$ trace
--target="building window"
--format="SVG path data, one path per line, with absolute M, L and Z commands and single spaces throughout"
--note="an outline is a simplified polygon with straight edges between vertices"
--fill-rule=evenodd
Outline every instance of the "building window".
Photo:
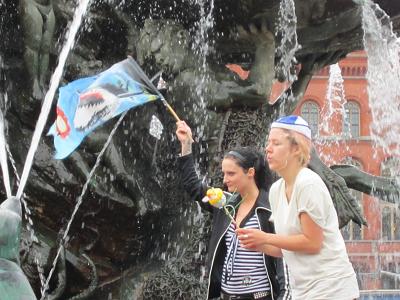
M 396 204 L 386 202 L 382 201 L 381 205 L 382 217 L 382 231 L 381 229 L 382 240 L 388 240 L 386 241 L 396 240 L 400 240 L 400 221 L 399 223 L 400 215 L 400 211 Z
M 344 239 L 347 240 L 359 240 L 363 239 L 363 229 L 356 223 L 352 221 L 351 220 L 348 224 L 341 229 L 342 234 Z M 360 162 L 353 158 L 349 157 L 347 157 L 341 162 L 344 164 L 351 165 L 356 167 L 362 170 L 362 166 Z M 363 210 L 362 201 L 362 192 L 351 189 L 350 188 L 350 193 L 356 200 L 360 205 L 361 209 L 361 211 Z
M 301 108 L 301 115 L 308 123 L 311 129 L 312 135 L 313 136 L 317 136 L 318 134 L 319 120 L 319 107 L 317 103 L 311 100 L 306 100 L 303 104 Z
M 356 138 L 360 136 L 360 108 L 357 102 L 355 101 L 346 101 L 348 102 L 344 104 L 345 114 L 343 120 L 343 132 L 345 136 L 348 136 L 352 138 Z
M 381 267 L 382 268 L 380 272 L 381 274 L 382 285 L 383 289 L 400 289 L 400 263 L 395 261 L 391 261 L 389 262 L 384 262 Z
M 400 212 L 399 208 L 395 199 L 387 199 L 390 201 L 381 201 L 382 222 L 381 233 L 383 240 L 400 240 Z M 381 176 L 388 177 L 398 177 L 400 174 L 400 160 L 391 156 L 381 163 Z

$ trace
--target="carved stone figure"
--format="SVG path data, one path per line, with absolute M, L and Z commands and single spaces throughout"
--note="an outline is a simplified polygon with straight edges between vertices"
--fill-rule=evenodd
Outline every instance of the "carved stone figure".
M 17 299 L 36 300 L 35 295 L 26 277 L 19 266 L 19 250 L 21 226 L 22 219 L 21 216 L 21 205 L 19 200 L 14 197 L 5 200 L 0 206 L 0 294 L 3 299 Z
M 24 59 L 28 75 L 31 82 L 31 86 L 32 96 L 36 99 L 40 99 L 43 97 L 45 86 L 45 82 L 47 77 L 49 64 L 49 55 L 52 44 L 53 36 L 55 28 L 55 17 L 53 9 L 53 0 L 20 0 L 20 17 L 23 30 L 24 50 Z

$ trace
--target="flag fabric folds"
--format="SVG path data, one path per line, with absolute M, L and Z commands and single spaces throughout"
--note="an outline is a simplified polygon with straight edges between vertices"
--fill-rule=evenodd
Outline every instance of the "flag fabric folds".
M 47 133 L 54 136 L 54 143 L 56 151 L 55 156 L 56 159 L 63 159 L 73 152 L 88 134 L 101 125 L 110 119 L 132 108 L 160 98 L 160 94 L 141 69 L 130 56 L 125 60 L 115 64 L 104 72 L 94 76 L 76 80 L 59 89 L 59 97 L 57 105 L 57 117 L 55 122 Z

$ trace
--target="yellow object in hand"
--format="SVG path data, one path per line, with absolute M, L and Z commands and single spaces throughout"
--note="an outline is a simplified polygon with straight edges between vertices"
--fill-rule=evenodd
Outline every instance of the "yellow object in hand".
M 226 204 L 226 198 L 221 188 L 210 188 L 209 190 L 208 188 L 206 195 L 203 199 L 202 201 L 205 202 L 209 202 L 212 206 L 216 207 L 221 208 Z

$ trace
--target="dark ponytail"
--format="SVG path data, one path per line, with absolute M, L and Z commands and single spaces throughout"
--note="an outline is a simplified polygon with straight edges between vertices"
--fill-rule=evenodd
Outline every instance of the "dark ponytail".
M 223 158 L 230 158 L 234 160 L 241 167 L 246 171 L 253 167 L 255 170 L 255 181 L 258 189 L 263 189 L 268 191 L 271 185 L 271 180 L 268 167 L 265 161 L 264 155 L 258 151 L 253 148 L 249 147 L 240 147 L 228 152 Z

